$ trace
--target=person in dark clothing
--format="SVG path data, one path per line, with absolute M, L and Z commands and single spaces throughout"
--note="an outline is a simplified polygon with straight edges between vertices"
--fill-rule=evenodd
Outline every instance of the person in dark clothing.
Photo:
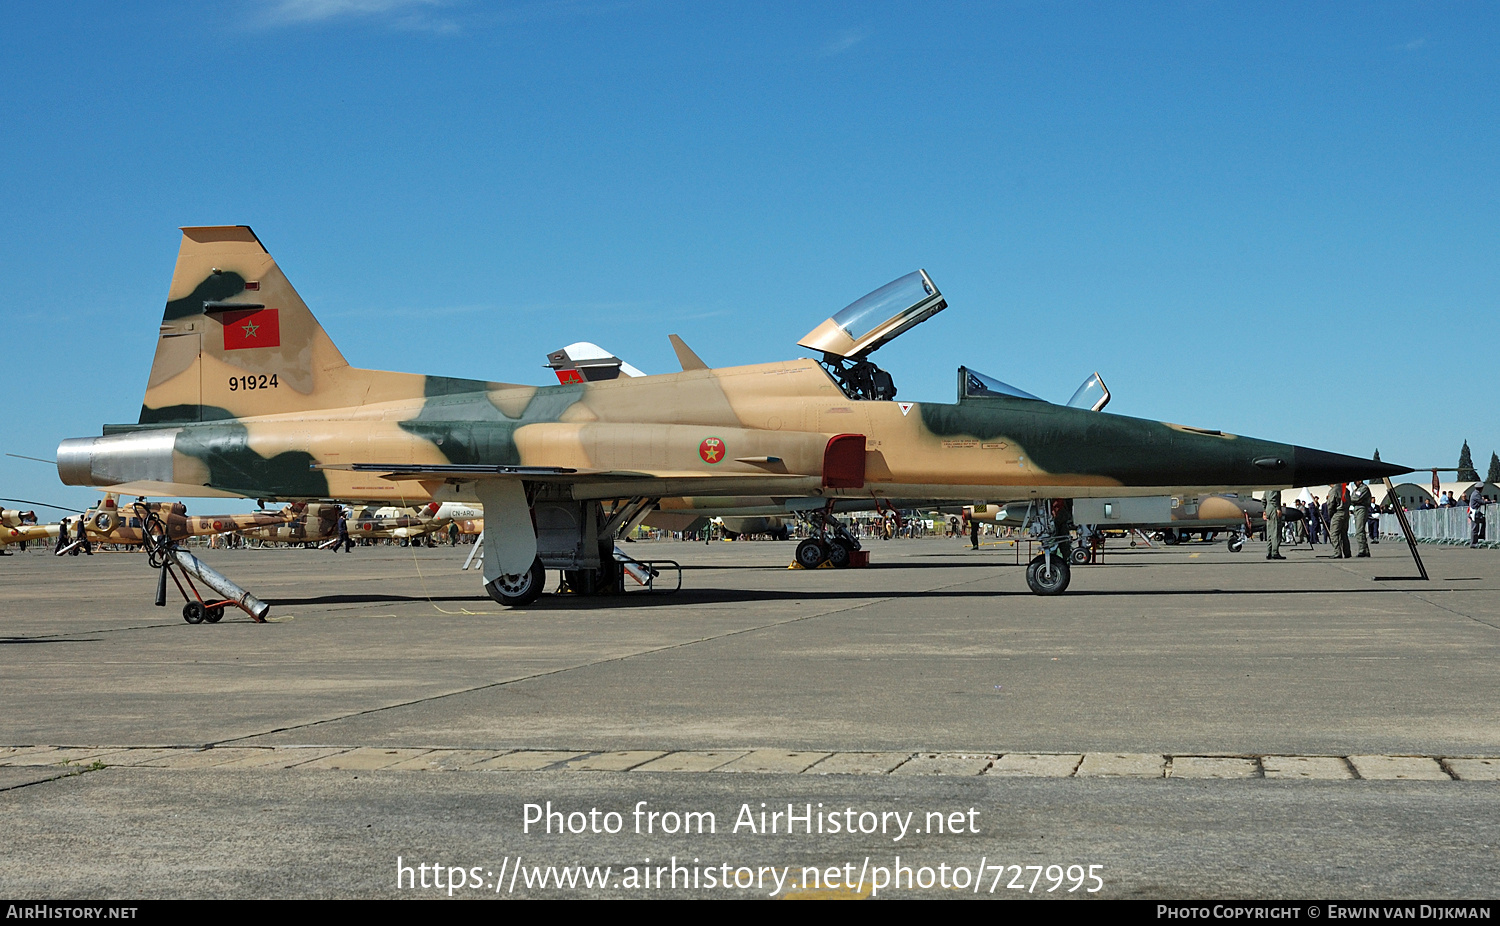
M 1347 484 L 1339 483 L 1330 486 L 1330 494 L 1327 504 L 1329 509 L 1328 526 L 1329 540 L 1333 547 L 1333 558 L 1349 558 L 1351 554 L 1348 534 L 1349 516 L 1350 511 Z
M 1264 501 L 1264 530 L 1267 543 L 1267 560 L 1286 560 L 1279 552 L 1281 533 L 1282 497 L 1280 490 L 1271 490 L 1266 493 Z
M 1485 519 L 1483 508 L 1486 501 L 1479 486 L 1477 485 L 1471 488 L 1468 497 L 1468 516 L 1470 523 L 1470 548 L 1477 548 L 1479 542 L 1484 535 Z
M 1348 495 L 1353 534 L 1357 542 L 1357 557 L 1370 557 L 1367 523 L 1372 502 L 1372 494 L 1367 484 L 1362 481 L 1356 483 Z

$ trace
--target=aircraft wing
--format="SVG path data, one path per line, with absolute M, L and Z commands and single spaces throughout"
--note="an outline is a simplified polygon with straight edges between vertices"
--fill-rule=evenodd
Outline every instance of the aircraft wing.
M 637 494 L 654 496 L 696 493 L 721 488 L 738 493 L 761 495 L 805 495 L 821 485 L 821 477 L 815 475 L 774 473 L 743 473 L 730 476 L 706 476 L 701 472 L 594 470 L 563 467 L 472 464 L 394 464 L 353 463 L 349 464 L 309 464 L 315 469 L 378 473 L 382 479 L 393 481 L 449 480 L 472 481 L 507 479 L 564 484 L 575 487 L 574 497 L 612 497 Z
M 312 470 L 338 470 L 382 474 L 381 478 L 396 481 L 434 477 L 470 480 L 503 477 L 519 477 L 534 481 L 573 482 L 582 477 L 594 475 L 606 475 L 612 478 L 649 477 L 649 474 L 640 473 L 589 471 L 563 467 L 535 466 L 440 464 L 380 464 L 376 463 L 324 464 L 309 464 Z

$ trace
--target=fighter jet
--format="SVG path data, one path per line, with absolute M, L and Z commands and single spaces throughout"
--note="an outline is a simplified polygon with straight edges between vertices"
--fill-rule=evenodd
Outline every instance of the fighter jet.
M 1208 492 L 1348 481 L 1410 472 L 1404 467 L 1207 429 L 1070 408 L 963 388 L 954 404 L 896 401 L 896 384 L 868 356 L 888 341 L 948 306 L 926 271 L 908 273 L 839 311 L 798 343 L 822 358 L 538 387 L 350 367 L 253 232 L 246 226 L 185 227 L 138 423 L 106 426 L 102 437 L 64 440 L 57 452 L 61 480 L 134 494 L 215 495 L 291 500 L 348 499 L 375 503 L 480 502 L 486 514 L 484 573 L 487 591 L 503 604 L 525 604 L 541 594 L 547 567 L 593 574 L 592 588 L 615 589 L 621 584 L 612 539 L 666 496 L 728 496 L 962 500 L 1002 497 L 1047 500 L 1050 544 L 1028 571 L 1032 590 L 1049 595 L 1067 588 L 1067 526 L 1072 498 L 1164 495 L 1163 486 L 1197 486 Z

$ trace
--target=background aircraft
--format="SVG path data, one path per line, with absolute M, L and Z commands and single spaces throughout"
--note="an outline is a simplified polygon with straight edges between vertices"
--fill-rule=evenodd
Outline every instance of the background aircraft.
M 262 512 L 201 516 L 189 516 L 183 502 L 121 502 L 117 495 L 109 493 L 98 504 L 76 517 L 64 519 L 61 524 L 68 526 L 70 543 L 57 551 L 59 555 L 71 553 L 76 556 L 83 544 L 77 533 L 81 524 L 90 543 L 140 545 L 146 542 L 149 519 L 157 519 L 169 538 L 178 541 L 193 537 L 226 533 L 249 527 L 280 523 L 283 517 L 281 512 Z
M 59 528 L 56 523 L 48 524 L 40 523 L 34 510 L 6 509 L 0 506 L 0 555 L 10 555 L 3 552 L 3 547 L 9 544 L 48 540 L 57 536 Z
M 433 502 L 421 507 L 363 507 L 350 511 L 338 502 L 294 502 L 281 509 L 277 522 L 243 528 L 237 531 L 240 535 L 266 543 L 319 544 L 338 539 L 338 519 L 347 516 L 346 528 L 351 539 L 391 539 L 412 540 L 444 530 L 456 519 L 452 512 L 445 513 L 443 508 L 458 508 L 468 514 L 477 510 L 467 506 L 446 506 Z
M 1122 509 L 1119 513 L 1102 511 L 1102 505 L 1093 503 L 1091 513 L 1075 511 L 1075 520 L 1097 531 L 1112 531 L 1162 533 L 1167 544 L 1183 541 L 1195 532 L 1205 535 L 1227 531 L 1232 534 L 1227 541 L 1230 551 L 1239 552 L 1243 547 L 1248 535 L 1264 528 L 1263 502 L 1250 496 L 1180 494 L 1152 499 L 1120 499 L 1114 504 Z M 1026 526 L 1032 506 L 1030 502 L 996 505 L 976 505 L 965 509 L 965 515 L 981 522 L 1016 528 Z M 1075 559 L 1075 563 L 1087 560 Z

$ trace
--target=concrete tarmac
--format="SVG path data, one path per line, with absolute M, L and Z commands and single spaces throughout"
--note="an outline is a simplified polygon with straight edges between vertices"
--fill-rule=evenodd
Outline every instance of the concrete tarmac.
M 1500 814 L 1500 558 L 1493 551 L 1423 547 L 1432 582 L 1405 581 L 1415 571 L 1404 545 L 1380 543 L 1372 560 L 1330 561 L 1325 545 L 1273 564 L 1256 544 L 1234 555 L 1221 544 L 1130 550 L 1115 542 L 1101 565 L 1077 567 L 1067 595 L 1033 597 L 1010 548 L 938 540 L 874 542 L 869 570 L 787 570 L 792 543 L 632 543 L 632 555 L 683 562 L 683 592 L 588 601 L 554 595 L 510 612 L 483 597 L 478 576 L 457 570 L 469 548 L 206 551 L 205 560 L 273 604 L 271 625 L 231 612 L 222 624 L 187 626 L 174 606 L 153 608 L 154 577 L 138 553 L 0 558 L 0 836 L 14 851 L 0 869 L 0 889 L 10 896 L 446 896 L 447 890 L 397 887 L 396 856 L 491 872 L 484 889 L 455 893 L 490 896 L 497 864 L 613 866 L 612 886 L 516 889 L 514 896 L 720 896 L 723 889 L 625 886 L 621 868 L 673 856 L 755 867 L 890 860 L 899 850 L 932 865 L 1103 865 L 1101 897 L 1491 897 Z M 821 803 L 880 814 L 976 809 L 978 833 L 764 835 L 730 828 L 741 806 Z M 628 831 L 634 806 L 714 812 L 716 834 L 522 833 L 525 804 L 547 802 L 620 813 Z M 803 885 L 801 895 L 870 896 L 874 875 L 858 886 Z M 914 885 L 884 896 L 960 896 L 962 889 Z M 1007 870 L 993 897 L 1046 893 L 1015 888 Z

